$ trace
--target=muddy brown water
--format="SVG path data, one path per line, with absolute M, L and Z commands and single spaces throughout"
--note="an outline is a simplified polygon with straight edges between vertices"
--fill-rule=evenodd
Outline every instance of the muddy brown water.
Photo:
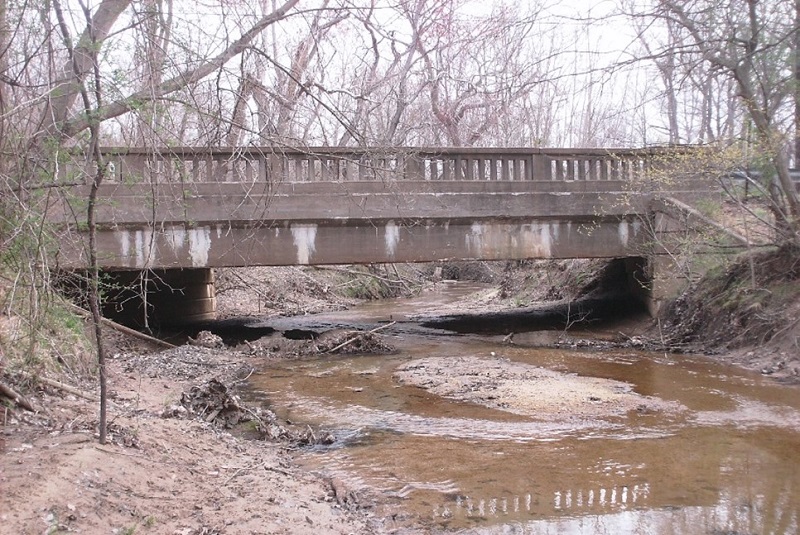
M 423 532 L 595 534 L 599 533 L 706 534 L 797 533 L 800 504 L 800 390 L 700 357 L 655 354 L 629 350 L 581 351 L 503 345 L 501 338 L 427 331 L 406 320 L 411 314 L 430 312 L 477 288 L 463 285 L 445 285 L 437 292 L 417 299 L 383 301 L 346 312 L 277 321 L 276 329 L 356 325 L 365 328 L 391 320 L 402 320 L 384 333 L 398 349 L 397 354 L 328 357 L 272 364 L 251 380 L 251 385 L 281 417 L 331 430 L 339 439 L 334 446 L 303 452 L 300 463 L 324 475 L 339 478 L 351 489 L 371 488 L 382 494 L 399 520 L 412 518 Z M 435 396 L 419 388 L 399 384 L 392 376 L 397 367 L 414 359 L 432 356 L 492 356 L 559 371 L 628 382 L 637 393 L 679 403 L 686 408 L 678 413 L 632 413 L 592 419 L 563 416 L 538 419 Z

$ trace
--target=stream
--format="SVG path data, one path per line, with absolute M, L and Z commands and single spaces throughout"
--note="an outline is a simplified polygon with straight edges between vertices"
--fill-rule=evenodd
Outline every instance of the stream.
M 357 493 L 368 487 L 382 496 L 378 513 L 392 518 L 398 528 L 415 526 L 425 532 L 593 534 L 597 533 L 706 534 L 797 533 L 798 527 L 800 472 L 800 389 L 700 357 L 648 353 L 632 350 L 564 350 L 503 343 L 502 336 L 482 336 L 422 328 L 414 318 L 454 304 L 480 286 L 445 283 L 418 298 L 373 302 L 349 311 L 264 321 L 277 330 L 321 330 L 338 327 L 368 329 L 396 321 L 381 333 L 398 351 L 392 354 L 323 357 L 271 363 L 249 379 L 254 398 L 265 400 L 280 417 L 329 430 L 337 439 L 333 445 L 302 451 L 297 461 L 308 469 L 339 480 Z M 570 404 L 561 404 L 558 391 L 547 401 L 558 410 L 545 415 L 523 414 L 442 396 L 397 380 L 397 369 L 429 356 L 450 359 L 455 367 L 465 357 L 479 363 L 508 362 L 583 377 L 625 382 L 633 393 L 680 410 L 634 410 L 591 417 L 572 414 Z M 536 340 L 534 332 L 521 340 Z

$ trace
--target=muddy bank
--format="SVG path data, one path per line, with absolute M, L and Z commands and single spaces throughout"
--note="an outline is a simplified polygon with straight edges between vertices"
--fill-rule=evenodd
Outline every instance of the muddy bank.
M 711 270 L 665 308 L 651 334 L 666 348 L 688 352 L 712 354 L 713 358 L 745 367 L 787 382 L 800 383 L 800 250 L 792 245 L 738 257 Z
M 28 396 L 39 412 L 33 414 L 17 409 L 6 411 L 0 442 L 0 488 L 0 524 L 4 533 L 35 534 L 69 531 L 88 533 L 242 534 L 259 533 L 376 533 L 380 523 L 370 518 L 368 501 L 357 506 L 338 501 L 332 482 L 315 478 L 295 468 L 291 461 L 292 440 L 269 440 L 256 426 L 275 424 L 255 406 L 245 409 L 255 417 L 242 419 L 232 392 L 219 384 L 234 385 L 245 377 L 257 362 L 239 352 L 185 346 L 163 352 L 119 353 L 109 360 L 109 383 L 111 394 L 109 444 L 97 444 L 97 402 L 49 387 L 36 387 Z M 80 388 L 91 398 L 95 389 L 85 384 Z M 251 440 L 236 436 L 248 432 L 259 439 Z M 208 406 L 221 400 L 221 411 Z

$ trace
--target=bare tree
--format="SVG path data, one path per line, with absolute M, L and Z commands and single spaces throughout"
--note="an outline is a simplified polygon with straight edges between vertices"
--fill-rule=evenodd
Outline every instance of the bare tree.
M 147 87 L 121 97 L 97 110 L 97 120 L 104 121 L 134 110 L 144 102 L 150 102 L 161 99 L 183 88 L 199 82 L 219 69 L 232 59 L 244 51 L 255 38 L 265 29 L 276 22 L 283 19 L 299 0 L 288 0 L 275 11 L 264 15 L 232 41 L 219 53 L 196 64 L 161 82 L 154 87 Z M 73 74 L 64 74 L 56 85 L 63 90 L 58 92 L 55 88 L 50 92 L 58 98 L 51 98 L 47 114 L 50 130 L 55 129 L 62 138 L 70 138 L 89 127 L 90 119 L 80 114 L 71 114 L 72 108 L 91 63 L 88 47 L 88 28 L 75 47 L 78 67 Z M 131 2 L 121 0 L 104 0 L 98 9 L 91 24 L 98 43 L 102 43 L 116 20 Z
M 102 140 L 115 137 L 113 119 L 131 115 L 139 125 L 132 129 L 132 142 L 153 146 L 163 144 L 168 128 L 166 106 L 171 95 L 198 86 L 243 51 L 265 28 L 284 19 L 300 0 L 287 0 L 275 10 L 236 26 L 233 37 L 214 43 L 217 52 L 203 56 L 186 51 L 181 59 L 169 53 L 175 43 L 172 0 L 102 0 L 93 10 L 83 3 L 69 4 L 55 0 L 46 4 L 3 3 L 0 14 L 0 162 L 0 258 L 4 269 L 13 264 L 20 280 L 28 269 L 31 274 L 26 283 L 30 296 L 32 326 L 39 309 L 39 288 L 47 288 L 48 266 L 54 255 L 48 248 L 47 209 L 61 186 L 88 182 L 90 189 L 84 214 L 75 213 L 75 225 L 88 229 L 89 301 L 95 326 L 97 357 L 100 374 L 101 404 L 100 439 L 105 441 L 106 421 L 104 352 L 100 332 L 99 273 L 95 241 L 95 209 L 104 201 L 98 195 L 107 170 L 100 148 Z M 132 60 L 134 77 L 118 77 L 112 67 L 122 48 L 138 42 Z M 71 156 L 82 160 L 78 174 L 65 173 L 62 167 Z
M 137 45 L 134 50 L 134 67 L 138 72 L 137 79 L 143 89 L 149 89 L 153 92 L 151 101 L 144 103 L 137 111 L 136 130 L 131 142 L 137 145 L 150 147 L 163 145 L 166 133 L 164 122 L 167 118 L 164 107 L 155 99 L 155 90 L 161 85 L 166 67 L 165 63 L 171 48 L 174 8 L 172 0 L 144 0 L 135 11 L 134 16 L 137 32 Z
M 798 8 L 797 0 L 731 0 L 724 2 L 709 0 L 657 0 L 649 9 L 639 8 L 629 11 L 629 15 L 639 20 L 648 20 L 660 23 L 674 35 L 673 44 L 679 45 L 682 67 L 688 71 L 700 66 L 721 81 L 717 87 L 724 87 L 730 82 L 753 128 L 760 151 L 766 155 L 763 175 L 776 220 L 784 230 L 782 238 L 797 243 L 800 239 L 800 198 L 789 173 L 789 151 L 794 149 L 797 94 L 795 81 Z M 663 62 L 675 55 L 675 48 L 668 45 L 649 54 Z M 704 117 L 703 130 L 710 131 L 710 121 Z M 706 99 L 710 99 L 714 89 L 706 86 Z

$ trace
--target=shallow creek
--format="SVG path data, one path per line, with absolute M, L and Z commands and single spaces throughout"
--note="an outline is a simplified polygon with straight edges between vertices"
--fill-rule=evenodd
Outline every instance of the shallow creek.
M 797 533 L 800 519 L 800 388 L 778 385 L 758 375 L 716 364 L 705 358 L 616 350 L 611 351 L 546 349 L 504 344 L 501 337 L 458 335 L 422 329 L 407 320 L 408 315 L 435 311 L 476 288 L 462 285 L 443 285 L 439 291 L 414 299 L 372 303 L 351 311 L 268 322 L 279 329 L 316 329 L 334 326 L 373 328 L 391 319 L 399 322 L 382 332 L 399 351 L 390 355 L 341 356 L 275 363 L 250 379 L 254 395 L 265 398 L 279 416 L 331 430 L 337 438 L 336 445 L 302 453 L 299 461 L 307 467 L 342 481 L 351 489 L 372 488 L 386 497 L 388 512 L 396 511 L 399 526 L 412 519 L 431 531 L 467 530 L 471 533 L 593 533 L 714 534 Z M 638 410 L 594 416 L 572 414 L 569 403 L 544 417 L 520 414 L 436 395 L 427 390 L 397 381 L 397 368 L 426 357 L 499 359 L 579 376 L 609 379 L 629 384 L 632 392 L 680 410 Z M 555 392 L 551 403 L 558 409 L 559 394 Z

